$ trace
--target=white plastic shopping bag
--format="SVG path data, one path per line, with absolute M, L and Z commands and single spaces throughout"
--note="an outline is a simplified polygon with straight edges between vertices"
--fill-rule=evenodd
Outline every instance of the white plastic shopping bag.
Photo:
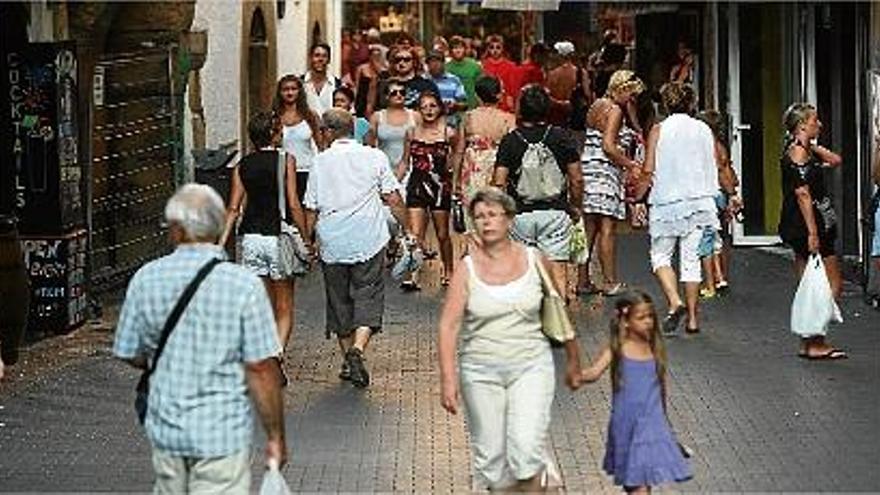
M 843 321 L 839 308 L 834 299 L 821 257 L 815 253 L 809 257 L 802 277 L 794 297 L 791 310 L 791 331 L 802 337 L 826 336 L 828 323 L 833 320 L 839 322 Z
M 291 493 L 288 486 L 279 469 L 278 461 L 274 459 L 270 459 L 268 462 L 268 468 L 263 477 L 262 483 L 259 491 L 259 495 L 290 495 Z

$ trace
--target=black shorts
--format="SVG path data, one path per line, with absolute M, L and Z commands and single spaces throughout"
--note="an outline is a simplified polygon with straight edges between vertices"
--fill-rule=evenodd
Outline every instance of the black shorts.
M 384 248 L 368 260 L 353 264 L 322 264 L 326 297 L 326 337 L 330 339 L 330 334 L 335 334 L 340 338 L 349 337 L 358 327 L 369 327 L 374 333 L 381 332 L 384 309 L 384 285 L 383 272 L 385 257 Z
M 436 182 L 429 176 L 413 173 L 408 181 L 406 191 L 406 206 L 409 208 L 415 208 L 428 209 L 434 211 L 451 211 L 451 188 L 441 183 Z
M 835 244 L 836 238 L 835 230 L 831 232 L 819 235 L 820 246 L 819 253 L 823 259 L 836 254 Z M 799 237 L 792 239 L 785 239 L 783 240 L 794 252 L 798 257 L 805 259 L 809 258 L 810 254 L 808 247 L 808 241 L 806 237 Z

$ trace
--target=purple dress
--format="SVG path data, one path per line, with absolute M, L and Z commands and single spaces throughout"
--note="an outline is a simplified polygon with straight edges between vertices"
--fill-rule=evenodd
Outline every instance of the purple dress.
M 672 432 L 662 405 L 661 391 L 654 360 L 635 360 L 623 357 L 620 364 L 620 389 L 614 393 L 603 467 L 606 472 L 614 477 L 615 484 L 628 487 L 661 485 L 665 483 L 686 481 L 692 476 L 688 465 L 681 452 Z

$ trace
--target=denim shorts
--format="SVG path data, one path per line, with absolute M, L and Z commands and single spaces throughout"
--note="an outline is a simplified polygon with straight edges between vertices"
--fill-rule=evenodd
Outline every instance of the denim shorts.
M 511 232 L 511 238 L 529 246 L 537 248 L 552 261 L 568 261 L 570 256 L 570 242 L 572 222 L 567 212 L 560 210 L 539 210 L 520 213 L 515 217 Z

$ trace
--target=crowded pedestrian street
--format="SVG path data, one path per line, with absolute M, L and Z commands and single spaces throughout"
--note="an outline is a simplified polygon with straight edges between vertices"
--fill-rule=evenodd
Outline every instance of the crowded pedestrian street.
M 880 435 L 880 2 L 591 2 L 571 0 L 200 0 L 151 2 L 0 0 L 0 375 L 0 494 L 37 492 L 274 495 L 297 493 L 575 493 L 880 492 L 877 447 Z
M 787 329 L 793 282 L 788 259 L 776 252 L 737 249 L 729 296 L 703 305 L 705 323 L 703 333 L 669 340 L 670 418 L 680 441 L 692 449 L 693 480 L 673 487 L 685 492 L 839 492 L 876 491 L 880 485 L 875 446 L 880 442 L 880 395 L 876 391 L 880 372 L 880 316 L 862 302 L 857 286 L 846 286 L 841 304 L 845 323 L 835 329 L 836 343 L 851 352 L 848 361 L 812 362 L 796 358 L 796 346 Z M 417 295 L 388 288 L 385 332 L 374 340 L 368 362 L 374 377 L 369 389 L 359 390 L 337 379 L 337 351 L 324 340 L 321 277 L 313 273 L 298 288 L 297 327 L 286 357 L 291 382 L 285 392 L 285 419 L 291 459 L 283 474 L 293 492 L 326 492 L 464 493 L 470 490 L 470 457 L 464 420 L 441 409 L 436 354 L 436 323 L 443 292 L 437 285 L 438 262 L 431 262 L 432 277 Z M 150 447 L 132 413 L 130 399 L 136 373 L 109 355 L 114 317 L 109 315 L 74 334 L 28 348 L 10 380 L 0 385 L 0 491 L 31 492 L 149 491 L 154 477 L 149 465 Z M 616 493 L 614 486 L 600 468 L 609 410 L 610 384 L 605 380 L 574 392 L 557 388 L 550 441 L 568 493 Z M 598 297 L 584 299 L 577 312 L 577 331 L 587 361 L 607 339 L 608 301 Z M 632 233 L 621 238 L 621 275 L 632 284 L 660 296 L 644 260 L 645 235 Z M 255 481 L 259 481 L 264 465 L 255 458 L 252 467 Z

